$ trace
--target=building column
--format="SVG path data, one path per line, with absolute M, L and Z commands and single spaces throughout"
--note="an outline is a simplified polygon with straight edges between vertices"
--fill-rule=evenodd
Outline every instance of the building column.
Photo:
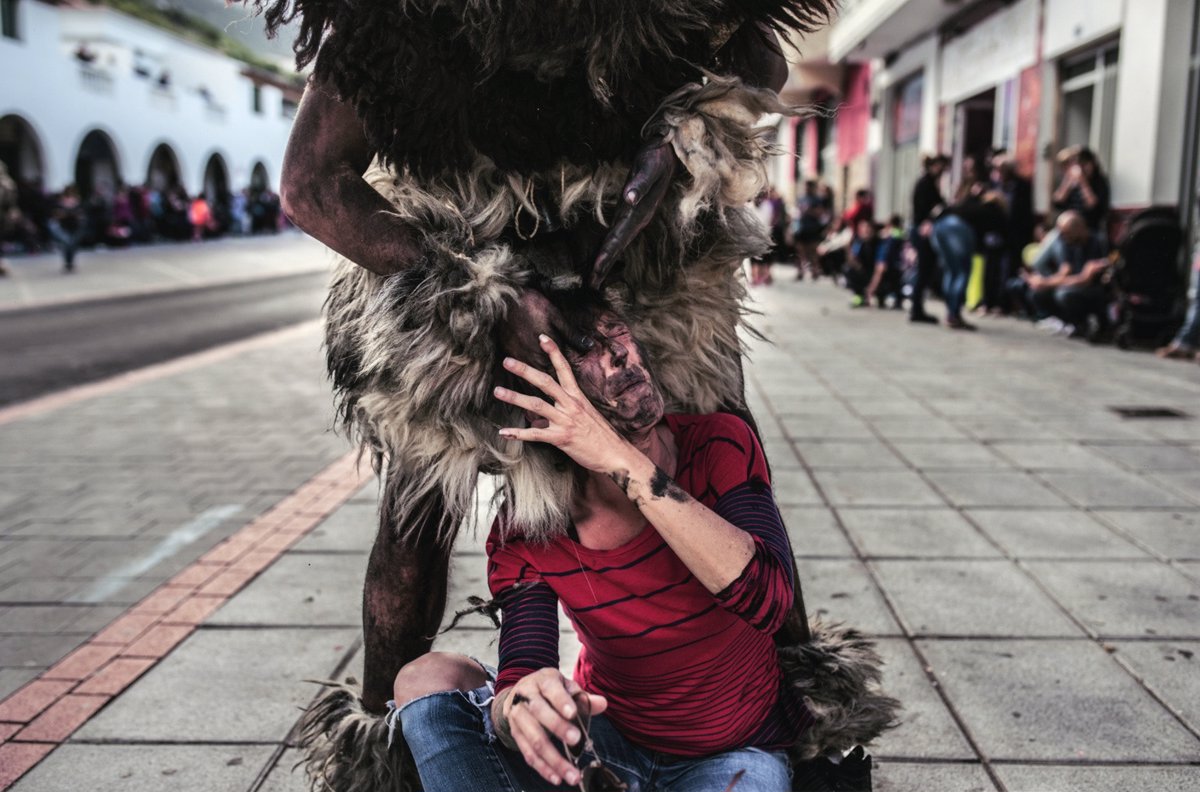
M 1184 139 L 1188 70 L 1194 9 L 1194 0 L 1140 0 L 1126 4 L 1122 32 L 1115 118 L 1113 163 L 1109 164 L 1113 186 L 1113 203 L 1117 208 L 1177 203 L 1181 188 L 1180 159 L 1185 148 Z

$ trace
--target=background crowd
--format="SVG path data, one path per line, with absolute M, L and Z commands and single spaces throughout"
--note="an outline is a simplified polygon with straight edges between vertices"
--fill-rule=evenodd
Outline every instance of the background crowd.
M 278 196 L 268 189 L 245 188 L 237 192 L 190 195 L 179 185 L 161 189 L 149 186 L 127 186 L 122 184 L 109 191 L 96 190 L 86 196 L 73 184 L 58 193 L 49 193 L 36 183 L 15 181 L 0 162 L 0 274 L 4 273 L 2 256 L 6 253 L 37 253 L 56 249 L 61 253 L 65 272 L 73 272 L 78 251 L 98 246 L 121 247 L 143 243 L 200 241 L 228 235 L 276 233 L 287 223 Z
M 1053 213 L 1043 218 L 1035 214 L 1032 186 L 1005 151 L 965 157 L 952 194 L 944 190 L 951 159 L 943 155 L 928 155 L 913 188 L 909 217 L 877 218 L 872 193 L 860 189 L 840 216 L 828 185 L 808 180 L 790 210 L 773 187 L 758 198 L 758 211 L 772 232 L 772 251 L 751 263 L 751 285 L 770 286 L 772 264 L 794 264 L 797 279 L 829 277 L 851 292 L 851 306 L 906 309 L 912 323 L 941 324 L 925 309 L 930 292 L 945 302 L 945 326 L 956 331 L 976 331 L 975 316 L 1010 316 L 1030 319 L 1049 332 L 1099 343 L 1155 347 L 1164 358 L 1195 358 L 1200 352 L 1199 270 L 1194 267 L 1189 297 L 1178 266 L 1184 233 L 1174 212 L 1150 209 L 1132 217 L 1117 234 L 1112 233 L 1110 187 L 1101 162 L 1089 148 L 1071 148 L 1058 155 L 1062 176 L 1053 196 Z

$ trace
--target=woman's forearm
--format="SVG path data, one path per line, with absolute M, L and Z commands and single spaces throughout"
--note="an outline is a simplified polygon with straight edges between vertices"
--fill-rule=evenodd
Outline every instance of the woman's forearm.
M 754 536 L 730 523 L 691 496 L 641 452 L 634 449 L 626 466 L 611 475 L 689 570 L 708 591 L 715 594 L 724 590 L 741 575 L 755 554 Z

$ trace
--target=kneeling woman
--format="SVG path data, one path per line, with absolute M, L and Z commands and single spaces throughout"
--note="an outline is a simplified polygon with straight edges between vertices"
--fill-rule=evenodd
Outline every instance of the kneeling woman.
M 813 720 L 805 705 L 785 691 L 774 636 L 794 601 L 791 549 L 771 492 L 765 460 L 754 434 L 744 422 L 730 415 L 664 415 L 663 399 L 626 324 L 607 312 L 599 317 L 592 351 L 566 359 L 550 338 L 541 340 L 556 376 L 511 359 L 504 366 L 544 394 L 546 399 L 497 388 L 496 397 L 526 411 L 533 427 L 500 431 L 521 442 L 552 443 L 580 467 L 570 529 L 558 536 L 530 536 L 499 518 L 488 541 L 488 585 L 503 613 L 496 675 L 463 657 L 432 653 L 403 668 L 396 681 L 396 703 L 404 736 L 426 790 L 532 790 L 581 785 L 590 790 L 723 790 L 737 777 L 736 792 L 785 792 L 790 786 L 786 749 Z M 583 645 L 572 680 L 559 673 L 557 606 L 561 602 Z

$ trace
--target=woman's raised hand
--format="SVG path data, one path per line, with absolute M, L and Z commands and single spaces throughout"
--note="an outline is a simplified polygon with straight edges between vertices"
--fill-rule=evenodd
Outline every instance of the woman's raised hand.
M 515 359 L 506 357 L 504 365 L 507 370 L 539 389 L 550 401 L 534 396 L 529 396 L 501 387 L 495 388 L 494 395 L 500 400 L 523 409 L 537 418 L 531 428 L 508 427 L 500 430 L 500 436 L 525 442 L 541 442 L 551 444 L 565 452 L 580 466 L 596 472 L 609 473 L 628 468 L 627 458 L 636 451 L 597 410 L 580 388 L 567 361 L 553 340 L 542 334 L 540 344 L 552 363 L 555 377 Z

